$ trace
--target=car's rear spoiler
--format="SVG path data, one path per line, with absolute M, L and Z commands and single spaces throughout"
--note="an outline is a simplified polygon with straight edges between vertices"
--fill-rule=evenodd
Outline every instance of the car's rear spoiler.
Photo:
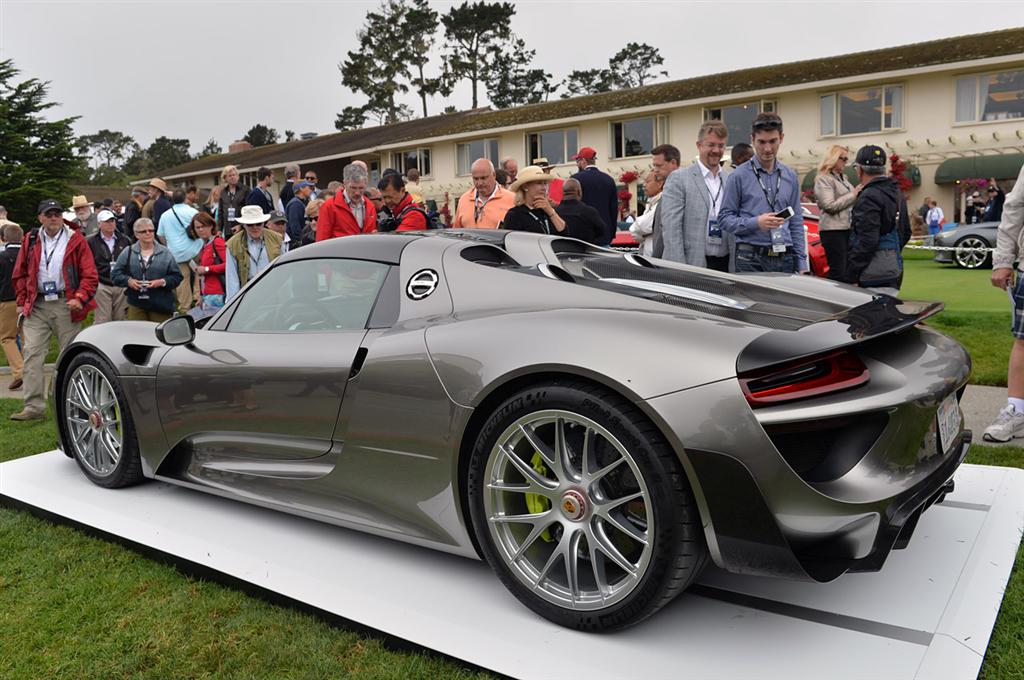
M 811 356 L 870 340 L 881 336 L 898 333 L 941 311 L 945 306 L 940 302 L 905 301 L 881 294 L 868 303 L 845 311 L 796 331 L 776 330 L 761 335 L 743 349 L 737 359 L 737 373 L 743 374 L 770 366 Z

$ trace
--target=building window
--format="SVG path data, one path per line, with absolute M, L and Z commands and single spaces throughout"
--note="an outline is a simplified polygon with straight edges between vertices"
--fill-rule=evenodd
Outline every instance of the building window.
M 964 76 L 956 79 L 956 122 L 970 122 L 1017 119 L 1024 118 L 1024 69 L 987 74 Z
M 850 135 L 876 132 L 903 128 L 903 87 L 899 85 L 887 85 L 828 94 L 820 97 L 819 104 L 819 132 L 820 136 Z
M 474 161 L 481 158 L 488 158 L 496 167 L 499 161 L 498 152 L 498 139 L 482 139 L 456 145 L 457 176 L 471 175 L 471 166 Z
M 554 130 L 532 133 L 527 136 L 527 162 L 532 165 L 534 159 L 546 157 L 549 163 L 556 165 L 570 162 L 571 157 L 578 152 L 578 133 L 576 129 L 567 129 L 565 130 Z
M 393 165 L 402 175 L 406 175 L 409 169 L 416 168 L 424 178 L 432 176 L 431 155 L 431 150 L 428 148 L 416 148 L 392 153 Z
M 734 142 L 746 140 L 750 134 L 753 120 L 758 113 L 776 112 L 775 100 L 761 100 L 759 101 L 741 103 L 705 108 L 703 112 L 703 121 L 720 120 L 724 123 L 728 131 L 728 138 Z
M 653 148 L 667 141 L 667 116 L 660 116 L 641 118 L 612 123 L 612 138 L 613 158 L 620 158 L 646 155 L 650 153 Z

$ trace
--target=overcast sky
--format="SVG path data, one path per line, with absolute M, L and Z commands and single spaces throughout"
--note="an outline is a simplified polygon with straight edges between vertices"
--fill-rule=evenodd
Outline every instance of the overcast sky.
M 75 130 L 82 135 L 106 128 L 127 132 L 145 147 L 158 135 L 189 138 L 196 152 L 212 137 L 225 148 L 257 122 L 297 132 L 333 132 L 334 115 L 346 105 L 361 105 L 365 100 L 341 86 L 337 63 L 357 44 L 356 33 L 374 2 L 358 2 L 134 0 L 127 2 L 0 0 L 0 58 L 12 58 L 23 75 L 51 81 L 50 99 L 62 103 L 51 116 L 80 116 Z M 545 0 L 518 2 L 512 28 L 537 54 L 535 63 L 560 79 L 575 68 L 606 67 L 608 58 L 629 42 L 647 42 L 660 50 L 671 79 L 906 44 L 1024 25 L 1024 2 L 786 2 L 577 2 Z M 470 106 L 469 85 L 459 88 L 450 101 L 461 109 Z M 431 2 L 441 14 L 452 2 Z M 393 54 L 380 55 L 383 74 Z M 428 110 L 436 114 L 445 104 L 435 100 Z M 419 113 L 418 100 L 411 96 L 406 101 Z

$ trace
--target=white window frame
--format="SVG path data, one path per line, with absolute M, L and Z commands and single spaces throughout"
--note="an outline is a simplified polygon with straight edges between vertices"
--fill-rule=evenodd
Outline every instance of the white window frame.
M 417 152 L 417 168 L 421 174 L 421 179 L 433 179 L 433 167 L 434 159 L 432 147 L 426 146 L 424 147 L 418 147 L 395 150 L 391 152 L 391 167 L 398 169 L 404 174 L 405 169 L 399 159 L 403 157 L 406 153 L 413 151 Z M 427 151 L 430 156 L 430 173 L 428 174 L 423 172 L 423 151 Z
M 711 106 L 702 107 L 702 122 L 707 122 L 711 120 L 720 120 L 725 124 L 722 114 L 722 109 L 729 107 L 749 105 L 757 105 L 758 109 L 757 113 L 777 113 L 778 107 L 778 102 L 774 99 L 762 99 L 758 100 L 751 100 L 726 102 Z M 738 140 L 729 139 L 728 148 L 739 141 L 746 141 L 746 137 L 742 137 Z
M 819 98 L 818 116 L 819 120 L 818 139 L 828 138 L 853 137 L 871 134 L 886 134 L 906 130 L 906 121 L 907 85 L 903 82 L 889 82 L 891 83 L 863 85 L 856 87 L 820 93 Z M 876 131 L 854 132 L 844 132 L 840 129 L 841 113 L 841 94 L 872 89 L 881 89 L 880 129 Z M 901 91 L 900 99 L 899 126 L 885 127 L 885 112 L 884 108 L 888 90 L 897 88 Z M 821 105 L 823 100 L 831 97 L 833 117 L 831 133 L 822 132 Z
M 477 159 L 475 158 L 468 159 L 470 167 L 466 167 L 466 172 L 460 172 L 459 165 L 460 147 L 469 145 L 476 142 L 483 142 L 485 145 L 490 142 L 495 143 L 496 157 L 492 161 L 497 169 L 501 159 L 500 152 L 501 146 L 499 137 L 487 137 L 463 141 L 455 143 L 455 176 L 460 177 L 471 176 L 471 164 Z
M 580 143 L 580 132 L 578 127 L 571 126 L 562 128 L 552 128 L 528 131 L 524 136 L 525 150 L 525 157 L 528 164 L 532 164 L 534 157 L 547 157 L 546 153 L 543 149 L 539 149 L 540 156 L 532 156 L 531 151 L 531 136 L 538 136 L 549 133 L 556 132 L 562 133 L 563 137 L 563 156 L 565 160 L 561 163 L 554 164 L 555 166 L 564 165 L 572 165 L 575 163 L 570 159 L 578 150 Z M 567 137 L 569 132 L 575 132 L 577 143 L 577 148 L 573 148 L 568 144 Z
M 957 126 L 996 123 L 1004 123 L 1012 121 L 1024 121 L 1024 117 L 987 120 L 981 120 L 981 91 L 980 82 L 982 78 L 986 78 L 998 74 L 1019 71 L 1024 71 L 1024 67 L 1019 68 L 1008 68 L 978 73 L 962 74 L 953 77 L 953 125 Z M 968 78 L 972 79 L 974 86 L 974 112 L 971 120 L 957 120 L 957 91 L 959 82 Z
M 642 158 L 648 156 L 651 151 L 631 156 L 614 156 L 616 147 L 615 126 L 638 120 L 651 120 L 653 124 L 653 144 L 652 149 L 658 146 L 669 142 L 668 133 L 669 117 L 665 114 L 658 114 L 654 115 L 639 116 L 609 121 L 610 159 L 619 160 L 634 158 Z M 623 153 L 625 151 L 625 141 L 622 140 Z

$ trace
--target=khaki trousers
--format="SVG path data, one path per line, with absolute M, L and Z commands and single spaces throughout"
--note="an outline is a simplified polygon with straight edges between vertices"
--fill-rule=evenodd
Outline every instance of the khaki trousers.
M 190 265 L 191 260 L 178 263 L 183 278 L 181 283 L 175 288 L 175 294 L 179 311 L 183 313 L 194 307 L 199 298 L 199 277 L 193 275 Z
M 62 297 L 50 302 L 44 301 L 41 294 L 36 300 L 30 315 L 24 321 L 22 332 L 24 347 L 24 410 L 34 413 L 46 413 L 44 363 L 48 351 L 51 336 L 56 335 L 61 350 L 72 341 L 81 328 L 81 324 L 72 322 L 66 299 Z
M 120 287 L 99 283 L 94 299 L 97 306 L 94 312 L 94 325 L 112 321 L 121 321 L 127 319 L 127 305 L 125 289 Z
M 164 312 L 143 309 L 139 307 L 129 304 L 127 312 L 127 320 L 132 321 L 150 321 L 158 323 L 172 318 L 173 314 Z
M 0 343 L 12 372 L 12 381 L 23 377 L 23 358 L 17 344 L 17 337 L 19 333 L 17 324 L 18 310 L 15 300 L 6 302 L 0 302 Z

